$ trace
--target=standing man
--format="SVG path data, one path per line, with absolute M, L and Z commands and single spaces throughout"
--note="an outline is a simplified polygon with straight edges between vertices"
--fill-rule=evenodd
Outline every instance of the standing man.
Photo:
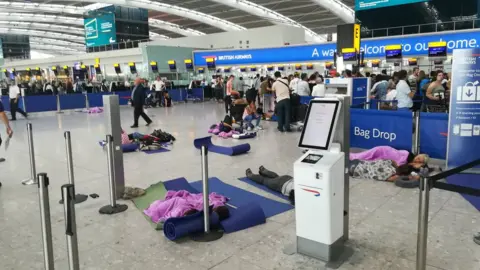
M 9 89 L 10 105 L 11 117 L 11 121 L 16 121 L 16 113 L 17 111 L 21 114 L 26 118 L 27 118 L 27 114 L 21 109 L 18 107 L 18 103 L 20 96 L 20 89 L 16 83 L 11 85 L 10 85 Z
M 292 91 L 296 92 L 297 91 L 297 87 L 299 80 L 300 82 L 299 73 L 295 72 L 294 75 L 294 77 L 290 82 L 289 86 Z
M 2 102 L 0 100 L 0 118 L 1 120 L 4 124 L 6 128 L 7 136 L 11 137 L 13 134 L 13 132 L 9 124 L 9 121 L 4 111 L 4 107 Z M 0 158 L 0 162 L 4 162 L 5 160 L 5 158 Z M 0 136 L 0 146 L 2 141 Z M 0 185 L 1 187 L 1 182 Z
M 160 76 L 157 76 L 156 80 L 151 84 L 150 89 L 152 91 L 154 87 L 155 89 L 155 99 L 159 102 L 159 106 L 162 106 L 162 95 L 165 88 L 165 83 L 162 81 Z
M 235 77 L 234 75 L 230 75 L 226 87 L 225 106 L 226 113 L 228 116 L 230 109 L 230 107 L 232 103 L 232 96 L 239 96 L 239 92 L 235 91 L 234 88 L 234 81 Z
M 152 122 L 152 120 L 146 115 L 144 111 L 144 107 L 146 96 L 146 92 L 144 87 L 142 84 L 142 79 L 138 77 L 135 80 L 134 84 L 134 88 L 132 92 L 131 97 L 134 108 L 134 122 L 133 126 L 130 127 L 133 128 L 138 128 L 138 122 L 140 115 L 147 122 L 146 126 L 149 126 Z
M 275 91 L 277 103 L 276 108 L 278 119 L 278 130 L 281 132 L 288 131 L 286 132 L 291 132 L 290 124 L 291 118 L 290 87 L 289 89 L 288 80 L 281 78 L 281 74 L 278 70 L 274 75 L 277 80 L 273 83 L 272 90 Z

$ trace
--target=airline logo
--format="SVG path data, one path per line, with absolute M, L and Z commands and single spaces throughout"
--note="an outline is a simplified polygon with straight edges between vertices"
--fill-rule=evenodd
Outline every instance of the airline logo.
M 310 189 L 307 189 L 303 188 L 301 189 L 312 194 L 316 197 L 320 197 L 320 192 Z

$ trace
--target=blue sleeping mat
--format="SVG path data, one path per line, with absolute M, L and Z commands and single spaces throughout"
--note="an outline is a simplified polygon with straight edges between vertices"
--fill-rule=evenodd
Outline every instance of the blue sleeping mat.
M 257 183 L 246 177 L 242 177 L 244 178 L 239 178 L 239 180 L 245 183 L 249 184 L 258 188 L 266 192 L 288 201 L 288 196 L 286 196 L 281 193 L 274 191 L 263 185 Z
M 212 136 L 207 136 L 209 137 L 199 138 L 194 140 L 194 146 L 198 149 L 200 149 L 202 145 L 203 145 L 207 146 L 208 150 L 208 151 L 216 153 L 225 155 L 232 156 L 238 155 L 246 153 L 251 149 L 250 144 L 247 143 L 238 145 L 232 147 L 220 146 L 214 145 L 212 141 L 211 140 Z
M 254 203 L 258 204 L 262 208 L 264 213 L 267 218 L 274 216 L 293 209 L 292 205 L 272 200 L 262 196 L 242 189 L 225 183 L 217 178 L 209 178 L 209 191 L 218 193 L 229 198 L 228 204 L 232 205 L 239 208 L 243 205 L 247 203 Z M 202 181 L 199 181 L 191 183 L 192 187 L 200 191 L 202 190 Z
M 265 223 L 266 219 L 263 209 L 258 203 L 252 202 L 248 200 L 243 201 L 241 205 L 236 205 L 233 207 L 229 202 L 228 205 L 230 212 L 230 218 L 220 222 L 221 226 L 226 233 L 231 233 L 242 230 Z M 199 191 L 189 184 L 185 178 L 179 178 L 170 181 L 164 182 L 164 185 L 167 190 L 172 190 L 176 191 L 181 190 L 186 190 L 192 193 L 199 193 Z M 203 223 L 200 224 L 195 221 L 192 221 L 187 217 L 178 218 L 176 223 L 181 222 L 196 224 L 194 229 L 203 230 Z M 223 194 L 212 189 L 211 192 L 216 192 L 230 198 L 230 196 Z
M 177 218 L 171 218 L 166 220 L 163 228 L 164 234 L 166 238 L 173 241 L 194 233 L 202 232 L 204 227 L 204 211 L 188 216 Z M 213 212 L 209 215 L 211 228 L 218 228 L 220 223 L 219 218 L 217 214 Z
M 451 184 L 478 189 L 480 189 L 480 175 L 476 174 L 456 174 L 458 175 L 454 175 L 447 178 L 447 182 Z M 478 210 L 480 211 L 480 197 L 473 196 L 471 195 L 466 195 L 460 194 Z
M 160 149 L 152 150 L 143 150 L 142 152 L 146 153 L 147 154 L 152 154 L 161 153 L 168 152 L 171 150 L 164 148 L 158 148 Z

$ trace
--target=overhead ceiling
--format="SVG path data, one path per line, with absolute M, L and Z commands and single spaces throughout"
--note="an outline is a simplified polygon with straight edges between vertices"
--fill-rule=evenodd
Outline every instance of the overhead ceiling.
M 82 50 L 83 43 L 83 13 L 88 10 L 112 4 L 132 7 L 147 8 L 149 12 L 151 37 L 158 38 L 174 38 L 199 35 L 269 26 L 277 24 L 291 25 L 304 28 L 308 36 L 317 41 L 325 40 L 326 34 L 335 32 L 337 24 L 353 22 L 354 14 L 353 9 L 355 0 L 206 0 L 103 0 L 97 1 L 91 0 L 81 1 L 34 0 L 30 1 L 0 1 L 0 31 L 16 33 L 20 31 L 35 37 L 36 46 L 47 45 L 67 46 L 69 49 Z M 70 44 L 73 46 L 52 44 L 52 36 L 64 44 Z M 43 43 L 41 33 L 45 31 L 46 38 Z

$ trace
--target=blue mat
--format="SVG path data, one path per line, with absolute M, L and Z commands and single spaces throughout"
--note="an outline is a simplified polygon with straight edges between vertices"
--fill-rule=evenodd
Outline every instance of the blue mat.
M 168 152 L 171 150 L 164 148 L 160 148 L 156 150 L 147 150 L 141 151 L 147 154 L 152 154 L 161 153 Z
M 246 153 L 251 149 L 250 144 L 247 143 L 238 145 L 231 147 L 220 146 L 214 145 L 211 139 L 213 137 L 209 136 L 208 137 L 200 138 L 194 140 L 194 146 L 198 149 L 200 149 L 202 145 L 206 145 L 208 147 L 208 151 L 211 152 L 232 156 L 238 155 Z
M 163 229 L 166 238 L 173 241 L 194 233 L 202 232 L 204 227 L 204 212 L 202 211 L 189 216 L 177 218 L 171 218 L 165 221 Z M 211 228 L 218 228 L 220 223 L 219 218 L 217 214 L 213 212 L 209 215 Z
M 293 206 L 289 204 L 283 203 L 273 200 L 267 198 L 231 185 L 227 184 L 223 182 L 217 178 L 209 178 L 209 191 L 218 193 L 229 198 L 228 204 L 239 208 L 247 203 L 255 203 L 259 205 L 262 209 L 267 219 L 268 218 L 274 216 L 293 209 Z M 191 185 L 192 187 L 200 191 L 202 190 L 202 181 L 192 182 Z
M 185 178 L 179 178 L 164 182 L 164 185 L 167 190 L 171 190 L 176 191 L 185 190 L 191 193 L 200 193 L 199 191 L 191 186 Z
M 281 193 L 274 191 L 263 185 L 257 183 L 246 177 L 242 177 L 244 178 L 239 178 L 239 180 L 245 183 L 249 184 L 258 188 L 266 192 L 288 201 L 288 196 L 286 196 Z
M 451 176 L 447 178 L 447 182 L 451 184 L 473 188 L 478 189 L 480 189 L 480 175 L 476 174 L 456 174 L 458 175 Z M 461 194 L 465 199 L 473 205 L 476 209 L 480 211 L 480 197 L 473 196 L 469 195 L 463 195 Z

